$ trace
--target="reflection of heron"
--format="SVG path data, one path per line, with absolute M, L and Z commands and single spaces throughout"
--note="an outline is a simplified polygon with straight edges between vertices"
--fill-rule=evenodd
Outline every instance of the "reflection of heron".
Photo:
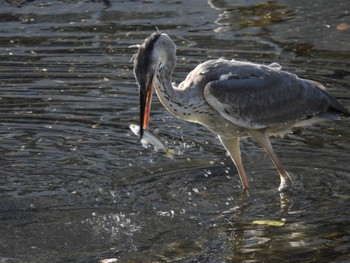
M 350 116 L 349 110 L 334 98 L 329 95 L 321 84 L 310 80 L 300 79 L 295 75 L 281 70 L 280 66 L 275 63 L 268 66 L 232 60 L 217 59 L 205 62 L 197 66 L 178 87 L 172 86 L 171 77 L 176 61 L 176 46 L 166 33 L 156 32 L 146 39 L 144 43 L 138 46 L 138 51 L 134 57 L 134 71 L 140 90 L 140 104 L 141 138 L 143 129 L 147 129 L 152 95 L 152 88 L 154 87 L 161 102 L 172 114 L 187 121 L 200 123 L 218 135 L 219 139 L 230 155 L 237 168 L 243 187 L 247 189 L 249 184 L 241 159 L 239 144 L 240 137 L 251 136 L 261 145 L 269 156 L 279 172 L 281 181 L 279 190 L 284 190 L 292 185 L 291 179 L 274 152 L 269 139 L 269 135 L 276 135 L 286 133 L 293 127 L 307 125 L 326 119 L 338 119 L 340 115 Z

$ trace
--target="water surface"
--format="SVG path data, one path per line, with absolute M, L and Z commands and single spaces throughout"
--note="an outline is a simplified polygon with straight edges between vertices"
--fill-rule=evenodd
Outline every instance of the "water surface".
M 182 153 L 173 160 L 168 159 L 164 154 L 143 148 L 127 126 L 138 121 L 138 95 L 130 61 L 135 50 L 127 47 L 140 43 L 157 28 L 168 33 L 178 46 L 178 61 L 173 80 L 178 83 L 199 63 L 212 58 L 224 57 L 265 63 L 278 62 L 287 70 L 323 83 L 335 97 L 350 107 L 350 85 L 349 6 L 347 1 L 318 1 L 312 4 L 301 1 L 82 1 L 1 1 L 0 18 L 0 159 L 0 262 L 97 262 L 111 257 L 121 262 L 343 262 L 350 260 L 350 165 L 350 121 L 324 123 L 310 128 L 296 130 L 282 139 L 272 139 L 276 151 L 295 182 L 294 193 L 282 197 L 275 191 L 280 181 L 277 173 L 261 149 L 248 139 L 242 142 L 242 153 L 252 188 L 249 196 L 243 195 L 236 170 L 217 139 L 206 128 L 171 117 L 155 98 L 152 106 L 151 129 L 158 129 L 158 135 L 172 148 Z M 255 225 L 253 220 L 284 220 L 284 226 Z

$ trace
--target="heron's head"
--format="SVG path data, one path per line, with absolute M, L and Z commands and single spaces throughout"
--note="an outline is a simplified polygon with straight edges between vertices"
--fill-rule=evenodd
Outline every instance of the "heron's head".
M 138 49 L 137 53 L 133 56 L 134 64 L 134 71 L 135 77 L 138 83 L 139 88 L 140 106 L 140 136 L 142 139 L 143 130 L 148 128 L 149 117 L 152 97 L 153 83 L 154 75 L 160 63 L 166 62 L 169 55 L 169 52 L 175 56 L 175 45 L 167 34 L 158 31 L 149 36 L 141 45 L 137 45 Z

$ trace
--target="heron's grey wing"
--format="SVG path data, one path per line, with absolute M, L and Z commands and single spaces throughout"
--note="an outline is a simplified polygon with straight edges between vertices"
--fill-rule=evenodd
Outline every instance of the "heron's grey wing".
M 225 118 L 237 125 L 247 128 L 259 129 L 273 126 L 292 121 L 307 119 L 320 113 L 326 112 L 330 104 L 331 99 L 336 100 L 329 96 L 322 85 L 315 82 L 300 79 L 296 76 L 282 71 L 272 71 L 268 74 L 264 74 L 262 77 L 238 78 L 225 79 L 212 81 L 207 84 L 204 90 L 204 95 L 207 102 Z

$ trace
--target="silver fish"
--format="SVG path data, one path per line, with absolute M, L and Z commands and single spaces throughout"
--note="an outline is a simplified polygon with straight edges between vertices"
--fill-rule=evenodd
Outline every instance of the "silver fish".
M 150 144 L 154 146 L 155 150 L 160 150 L 164 151 L 167 156 L 168 157 L 172 159 L 174 158 L 174 152 L 173 150 L 168 148 L 161 140 L 160 138 L 153 133 L 147 130 L 144 130 L 142 139 L 141 140 L 141 144 L 145 147 L 147 147 L 148 144 Z M 131 124 L 129 127 L 134 134 L 138 136 L 140 135 L 140 126 L 135 124 Z

